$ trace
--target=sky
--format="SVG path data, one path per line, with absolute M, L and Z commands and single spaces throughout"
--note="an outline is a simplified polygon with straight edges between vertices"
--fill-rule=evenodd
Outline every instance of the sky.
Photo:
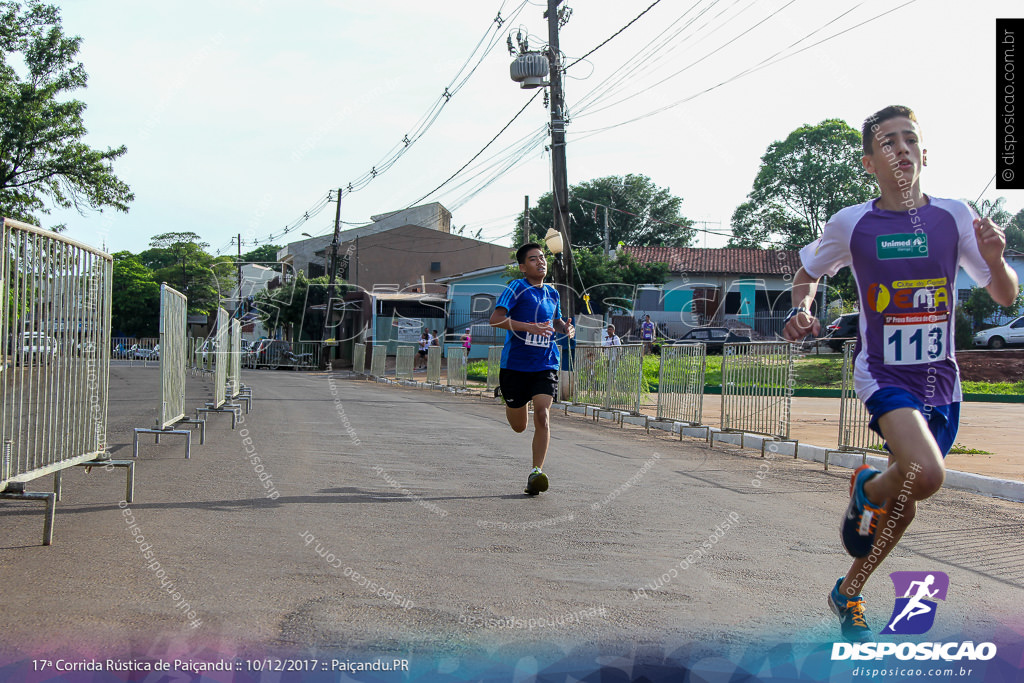
M 83 38 L 79 56 L 90 76 L 88 88 L 75 94 L 84 101 L 88 143 L 97 148 L 128 146 L 113 168 L 136 194 L 128 213 L 55 211 L 48 220 L 68 223 L 68 236 L 111 252 L 145 250 L 152 236 L 173 230 L 198 232 L 214 253 L 243 253 L 267 243 L 281 244 L 333 231 L 336 204 L 325 201 L 333 188 L 343 187 L 340 212 L 343 228 L 368 223 L 370 216 L 436 200 L 453 211 L 452 227 L 507 246 L 526 195 L 534 201 L 551 188 L 550 157 L 545 148 L 548 115 L 540 96 L 511 82 L 506 38 L 521 32 L 535 49 L 547 43 L 541 0 L 346 1 L 182 0 L 172 3 L 141 3 L 136 0 L 78 0 L 60 3 L 65 31 Z M 608 175 L 643 174 L 683 199 L 681 213 L 704 229 L 697 246 L 724 246 L 732 212 L 747 197 L 767 147 L 802 125 L 838 117 L 857 129 L 866 115 L 888 104 L 907 104 L 918 114 L 929 162 L 921 186 L 930 195 L 969 199 L 1005 197 L 1012 213 L 1024 208 L 1024 191 L 995 190 L 995 17 L 1021 16 L 1019 0 L 882 0 L 663 0 L 581 62 L 576 61 L 628 24 L 654 0 L 574 0 L 560 40 L 566 63 L 569 185 Z M 461 175 L 433 191 L 483 148 L 526 105 L 526 109 Z M 382 163 L 400 148 L 406 151 L 392 166 Z

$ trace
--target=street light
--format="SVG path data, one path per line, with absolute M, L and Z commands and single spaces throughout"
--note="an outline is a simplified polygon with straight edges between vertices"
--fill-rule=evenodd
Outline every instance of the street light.
M 544 240 L 548 248 L 557 259 L 560 262 L 564 246 L 563 245 L 563 237 L 560 231 L 550 227 L 545 235 Z

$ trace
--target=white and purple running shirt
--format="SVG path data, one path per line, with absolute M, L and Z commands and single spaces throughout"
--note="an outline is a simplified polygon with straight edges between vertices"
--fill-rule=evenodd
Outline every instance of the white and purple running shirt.
M 878 389 L 889 387 L 906 389 L 927 405 L 938 406 L 962 400 L 958 368 L 954 356 L 954 309 L 956 302 L 955 280 L 960 265 L 979 286 L 987 286 L 992 276 L 978 249 L 972 222 L 977 215 L 962 201 L 928 197 L 928 205 L 902 212 L 875 209 L 875 200 L 838 211 L 826 224 L 819 239 L 800 250 L 802 265 L 810 277 L 833 276 L 844 266 L 851 266 L 861 304 L 853 381 L 858 397 L 864 402 Z

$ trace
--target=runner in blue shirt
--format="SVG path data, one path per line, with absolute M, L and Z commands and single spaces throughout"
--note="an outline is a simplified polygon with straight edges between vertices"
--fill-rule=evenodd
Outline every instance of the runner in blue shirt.
M 532 467 L 524 493 L 535 495 L 548 489 L 548 477 L 542 471 L 550 439 L 550 407 L 557 393 L 559 350 L 553 336 L 555 332 L 564 333 L 571 339 L 575 333 L 573 325 L 562 319 L 558 292 L 552 286 L 543 283 L 547 270 L 546 258 L 539 244 L 529 243 L 517 249 L 516 258 L 524 277 L 510 282 L 496 303 L 489 322 L 492 326 L 508 330 L 502 353 L 499 378 L 499 390 L 505 401 L 507 420 L 514 431 L 520 433 L 526 430 L 529 421 L 528 402 L 533 401 L 535 430 L 532 445 Z
M 916 503 L 936 493 L 944 481 L 944 461 L 958 430 L 961 391 L 954 351 L 955 279 L 960 266 L 1001 305 L 1011 305 L 1018 293 L 1017 276 L 1004 260 L 1005 234 L 989 219 L 980 220 L 964 202 L 924 195 L 919 182 L 926 158 L 916 117 L 908 107 L 890 106 L 868 117 L 863 126 L 863 167 L 876 178 L 881 193 L 877 199 L 841 210 L 828 221 L 820 238 L 800 251 L 802 266 L 794 278 L 791 309 L 783 334 L 793 342 L 820 331 L 820 322 L 809 314 L 819 278 L 847 266 L 852 268 L 861 305 L 854 368 L 854 386 L 871 417 L 869 426 L 886 440 L 890 463 L 883 473 L 865 464 L 852 475 L 850 502 L 841 522 L 841 539 L 854 562 L 828 595 L 828 605 L 839 617 L 843 636 L 852 641 L 873 640 L 865 619 L 861 588 L 902 537 L 915 515 Z

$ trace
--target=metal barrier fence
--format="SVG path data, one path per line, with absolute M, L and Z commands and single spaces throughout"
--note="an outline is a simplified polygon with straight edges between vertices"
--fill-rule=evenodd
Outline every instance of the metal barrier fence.
M 376 379 L 384 376 L 386 365 L 386 345 L 372 345 L 372 351 L 370 375 Z
M 214 335 L 214 399 L 212 408 L 217 409 L 221 408 L 226 401 L 227 359 L 229 317 L 226 310 L 219 308 L 217 312 L 216 329 Z
M 292 342 L 281 340 L 264 339 L 258 343 L 255 351 L 251 355 L 250 367 L 259 368 L 268 368 L 274 370 L 284 368 L 299 369 L 315 369 L 321 346 L 320 342 Z
M 111 341 L 112 347 L 111 356 L 112 360 L 128 361 L 130 365 L 140 364 L 146 366 L 159 361 L 159 355 L 161 350 L 159 337 L 152 338 L 114 337 Z
M 791 408 L 794 380 L 793 367 L 794 361 L 793 346 L 787 342 L 749 342 L 725 345 L 723 352 L 722 373 L 721 431 L 759 434 L 790 441 Z
M 575 402 L 603 407 L 608 410 L 619 410 L 635 413 L 639 412 L 642 382 L 642 345 L 634 344 L 611 347 L 595 346 L 579 343 L 575 352 L 575 382 L 573 395 Z
M 467 384 L 467 366 L 466 349 L 461 346 L 449 346 L 446 348 L 447 362 L 447 386 L 466 388 Z
M 185 379 L 187 300 L 185 295 L 162 283 L 161 290 L 160 348 L 160 389 L 161 403 L 156 425 L 158 429 L 166 429 L 183 418 L 185 414 Z
M 839 423 L 838 451 L 862 453 L 864 462 L 868 453 L 884 454 L 882 447 L 883 439 L 868 427 L 870 417 L 863 403 L 856 395 L 853 383 L 854 355 L 856 340 L 845 342 L 843 351 L 842 384 Z M 828 453 L 826 451 L 825 468 L 828 468 Z
M 657 419 L 677 421 L 700 426 L 702 419 L 703 397 L 706 367 L 706 348 L 705 344 L 665 345 L 661 346 L 657 411 Z
M 441 348 L 436 346 L 432 346 L 428 348 L 427 357 L 427 371 L 426 382 L 432 384 L 440 384 L 442 357 L 443 353 Z
M 503 346 L 491 346 L 488 348 L 487 371 L 487 391 L 493 391 L 499 384 L 500 366 Z
M 416 347 L 411 345 L 399 345 L 396 350 L 396 378 L 412 381 L 414 377 L 414 367 Z
M 192 341 L 186 337 L 187 297 L 165 284 L 161 284 L 161 292 L 159 377 L 160 397 L 154 428 L 140 427 L 134 429 L 133 444 L 133 457 L 139 457 L 139 438 L 141 434 L 154 434 L 155 442 L 159 444 L 160 436 L 172 435 L 185 436 L 185 456 L 190 459 L 191 432 L 187 430 L 173 429 L 173 425 L 180 422 L 199 424 L 202 429 L 201 441 L 205 441 L 205 421 L 185 418 L 185 389 L 186 367 L 193 346 Z
M 0 250 L 0 310 L 0 371 L 3 377 L 0 399 L 0 429 L 3 443 L 0 455 L 0 498 L 43 500 L 46 504 L 43 544 L 51 543 L 55 503 L 60 494 L 60 471 L 71 466 L 99 462 L 129 469 L 126 499 L 131 500 L 134 470 L 131 461 L 110 461 L 106 449 L 109 384 L 112 260 L 109 255 L 52 232 L 4 218 Z M 25 483 L 53 472 L 54 493 L 25 492 Z
M 241 334 L 241 324 L 239 320 L 233 318 L 230 323 L 229 336 L 226 398 L 235 400 L 241 393 L 242 388 L 241 381 L 241 361 L 242 357 Z
M 361 375 L 365 374 L 366 368 L 366 345 L 362 343 L 357 343 L 353 345 L 353 372 Z

